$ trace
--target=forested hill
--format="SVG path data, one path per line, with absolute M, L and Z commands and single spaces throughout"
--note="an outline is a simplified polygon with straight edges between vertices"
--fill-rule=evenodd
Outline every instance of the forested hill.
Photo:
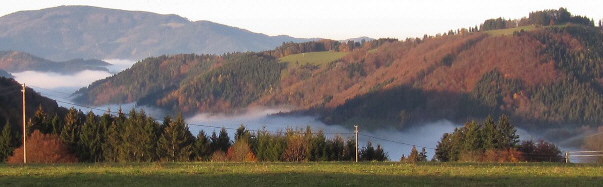
M 257 53 L 239 53 L 220 56 L 210 55 L 178 55 L 149 58 L 136 64 L 132 68 L 107 79 L 99 81 L 77 92 L 79 102 L 98 104 L 134 102 L 156 106 L 174 111 L 182 111 L 189 115 L 199 112 L 223 112 L 230 113 L 250 107 L 288 107 L 298 111 L 319 115 L 324 122 L 342 124 L 362 122 L 366 124 L 402 127 L 409 124 L 442 119 L 461 121 L 503 113 L 508 114 L 521 124 L 550 125 L 570 124 L 575 125 L 599 125 L 603 123 L 603 77 L 603 35 L 600 27 L 595 27 L 589 19 L 569 14 L 569 19 L 555 17 L 565 9 L 534 12 L 518 24 L 506 24 L 521 20 L 506 20 L 495 29 L 485 25 L 493 21 L 488 19 L 480 28 L 452 30 L 448 33 L 398 41 L 390 39 L 383 39 L 362 43 L 324 40 L 304 43 L 288 43 L 274 50 Z M 549 20 L 546 24 L 539 19 L 543 16 Z
M 4 127 L 5 124 L 10 124 L 15 131 L 23 128 L 21 127 L 22 121 L 22 85 L 12 79 L 0 77 L 0 126 Z M 63 116 L 67 111 L 66 109 L 58 106 L 56 102 L 39 94 L 32 89 L 27 88 L 26 92 L 27 106 L 26 108 L 27 116 L 34 116 L 35 112 L 41 107 L 45 111 L 52 117 L 56 114 L 58 116 Z
M 296 42 L 309 41 L 305 39 L 299 39 L 287 36 L 270 36 L 220 24 L 207 21 L 190 21 L 185 18 L 175 15 L 163 15 L 146 12 L 118 10 L 85 6 L 60 6 L 60 7 L 18 12 L 0 17 L 0 50 L 14 50 L 23 51 L 57 61 L 62 61 L 75 58 L 116 59 L 139 59 L 150 56 L 156 56 L 166 54 L 191 53 L 219 54 L 238 51 L 242 52 L 267 50 L 276 47 L 284 42 Z
M 57 62 L 41 58 L 24 52 L 16 51 L 0 51 L 0 69 L 11 72 L 34 71 L 52 72 L 63 73 L 71 73 L 80 71 L 84 70 L 88 70 L 109 71 L 106 67 L 110 65 L 109 63 L 100 60 L 92 59 L 74 59 L 67 61 Z

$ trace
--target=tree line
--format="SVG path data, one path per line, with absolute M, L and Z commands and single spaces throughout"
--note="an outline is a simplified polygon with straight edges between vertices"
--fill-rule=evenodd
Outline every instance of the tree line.
M 502 162 L 537 161 L 559 162 L 564 161 L 559 148 L 553 144 L 545 141 L 534 142 L 530 140 L 519 142 L 519 137 L 516 133 L 515 127 L 511 125 L 508 117 L 502 114 L 496 122 L 491 116 L 487 118 L 482 122 L 472 121 L 466 123 L 463 127 L 457 128 L 451 133 L 445 133 L 437 145 L 435 155 L 435 159 L 445 162 L 450 161 L 471 161 Z
M 138 162 L 167 161 L 351 161 L 355 159 L 355 140 L 351 137 L 346 139 L 340 135 L 328 139 L 322 131 L 314 131 L 309 127 L 305 129 L 288 129 L 274 133 L 267 130 L 250 131 L 242 125 L 237 129 L 233 141 L 229 136 L 225 127 L 218 132 L 213 132 L 209 136 L 203 129 L 195 136 L 191 133 L 181 114 L 174 118 L 167 116 L 160 123 L 141 111 L 133 110 L 126 114 L 119 110 L 114 116 L 109 112 L 99 116 L 91 112 L 86 114 L 73 108 L 62 118 L 57 115 L 49 116 L 40 106 L 34 116 L 28 120 L 27 127 L 28 138 L 27 142 L 28 162 Z M 23 163 L 23 150 L 19 130 L 14 130 L 8 122 L 0 134 L 0 159 L 12 163 Z M 360 150 L 360 160 L 367 161 L 375 160 L 380 161 L 388 160 L 387 154 L 379 144 L 375 148 L 370 142 Z

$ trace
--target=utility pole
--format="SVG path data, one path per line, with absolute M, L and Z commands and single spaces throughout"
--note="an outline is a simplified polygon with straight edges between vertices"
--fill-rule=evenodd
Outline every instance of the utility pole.
M 359 144 L 358 145 L 359 141 L 359 136 L 358 125 L 354 125 L 355 129 L 355 151 L 356 153 L 355 158 L 355 162 L 358 162 L 359 158 L 359 152 L 358 148 Z
M 569 163 L 570 162 L 570 158 L 568 157 L 570 157 L 570 153 L 568 152 L 566 152 L 565 155 L 565 163 Z
M 23 100 L 23 161 L 25 165 L 27 163 L 26 148 L 26 87 L 25 83 L 22 84 Z

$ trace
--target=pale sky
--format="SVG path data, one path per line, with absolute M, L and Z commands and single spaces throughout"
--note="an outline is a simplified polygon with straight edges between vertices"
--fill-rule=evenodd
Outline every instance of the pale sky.
M 603 0 L 498 0 L 494 1 L 480 0 L 301 0 L 260 0 L 256 1 L 248 0 L 1 0 L 0 5 L 0 15 L 4 15 L 21 10 L 34 10 L 64 5 L 85 5 L 116 9 L 145 11 L 163 14 L 176 14 L 193 21 L 206 20 L 270 35 L 289 35 L 293 37 L 343 39 L 364 36 L 376 38 L 391 37 L 402 39 L 409 37 L 420 37 L 424 34 L 433 34 L 445 32 L 451 29 L 464 28 L 477 25 L 486 19 L 500 17 L 516 19 L 526 16 L 532 11 L 565 7 L 572 13 L 576 15 L 583 15 L 598 20 L 603 19 Z

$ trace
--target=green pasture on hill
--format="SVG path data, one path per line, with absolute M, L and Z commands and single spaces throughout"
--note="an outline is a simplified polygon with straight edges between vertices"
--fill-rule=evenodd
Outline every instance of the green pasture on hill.
M 303 65 L 307 64 L 316 65 L 321 65 L 329 63 L 339 59 L 349 53 L 346 52 L 325 51 L 323 52 L 313 52 L 296 54 L 283 57 L 279 59 L 282 62 L 289 62 L 289 64 L 293 66 L 298 65 Z
M 362 163 L 344 162 L 271 163 L 227 163 L 205 162 L 191 162 L 189 163 L 126 163 L 72 164 L 45 165 L 41 164 L 25 165 L 0 165 L 0 186 L 187 186 L 191 185 L 198 186 L 400 186 L 404 185 L 417 186 L 599 186 L 603 184 L 603 165 L 550 163 L 429 163 L 409 164 L 394 162 L 366 162 Z

